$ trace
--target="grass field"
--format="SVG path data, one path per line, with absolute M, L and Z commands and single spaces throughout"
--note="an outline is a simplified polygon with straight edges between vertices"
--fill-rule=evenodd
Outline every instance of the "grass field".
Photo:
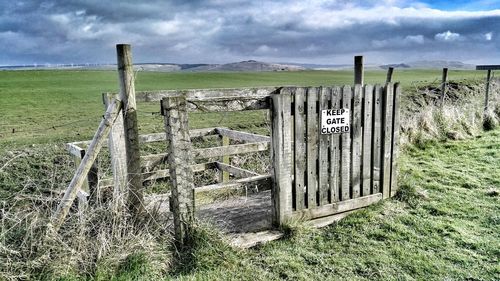
M 397 196 L 349 216 L 338 223 L 322 229 L 311 229 L 298 224 L 291 226 L 285 238 L 253 249 L 241 250 L 230 247 L 212 227 L 197 227 L 190 249 L 179 251 L 172 248 L 164 234 L 142 236 L 132 233 L 112 242 L 101 235 L 98 229 L 94 229 L 99 235 L 92 234 L 83 240 L 75 230 L 75 237 L 44 244 L 37 243 L 33 236 L 40 221 L 39 214 L 28 210 L 21 213 L 23 218 L 11 217 L 9 210 L 0 230 L 0 279 L 23 274 L 31 279 L 62 280 L 317 280 L 500 280 L 500 168 L 500 130 L 484 133 L 474 139 L 461 141 L 429 142 L 418 148 L 413 146 L 404 151 L 401 158 L 400 192 Z M 50 185 L 52 172 L 66 165 L 63 160 L 46 164 L 31 181 L 39 185 Z M 51 183 L 57 187 L 69 177 L 58 175 Z M 30 157 L 42 157 L 35 152 Z M 19 173 L 23 173 L 23 165 L 19 166 Z M 11 228 L 11 223 L 23 227 Z M 33 167 L 24 173 L 33 173 Z M 49 157 L 62 158 L 61 154 Z M 67 243 L 61 246 L 60 241 Z
M 101 92 L 116 92 L 118 87 L 117 73 L 113 71 L 1 71 L 0 76 L 0 106 L 1 110 L 0 129 L 0 147 L 13 147 L 24 144 L 77 141 L 91 138 L 98 125 L 104 110 L 101 96 Z M 163 73 L 138 71 L 136 77 L 136 90 L 143 90 L 206 88 L 223 88 L 298 85 L 311 86 L 351 84 L 353 79 L 352 71 L 312 71 L 290 72 L 260 72 L 250 73 L 246 72 L 204 73 Z M 248 114 L 229 117 L 219 114 L 212 114 L 207 117 L 190 119 L 192 127 L 205 127 L 217 124 L 233 127 L 239 124 L 243 127 L 251 119 L 263 119 L 263 114 L 253 113 L 249 119 Z M 415 83 L 429 83 L 439 81 L 441 74 L 439 70 L 396 70 L 392 81 L 400 81 L 405 88 L 412 88 Z M 139 104 L 139 121 L 141 133 L 163 131 L 162 118 L 152 112 L 159 112 L 159 104 Z M 449 76 L 450 80 L 473 79 L 483 79 L 484 73 L 476 71 L 450 71 Z M 383 83 L 386 75 L 384 71 L 366 71 L 366 83 Z
M 348 217 L 337 224 L 318 230 L 297 228 L 288 239 L 268 244 L 255 250 L 238 251 L 214 242 L 208 243 L 206 235 L 201 237 L 189 257 L 171 276 L 184 280 L 389 280 L 500 280 L 500 196 L 500 131 L 496 130 L 472 140 L 442 143 L 430 143 L 419 149 L 411 148 L 404 153 L 401 159 L 401 192 L 398 197 L 376 205 Z M 123 275 L 130 275 L 130 270 Z
M 64 149 L 63 142 L 91 139 L 104 112 L 100 92 L 116 91 L 118 81 L 114 71 L 2 71 L 0 75 L 0 279 L 99 280 L 358 280 L 500 280 L 500 232 L 500 130 L 470 133 L 467 140 L 444 141 L 452 130 L 467 131 L 467 121 L 478 114 L 472 110 L 467 118 L 459 114 L 471 101 L 465 100 L 441 109 L 432 104 L 422 109 L 419 104 L 412 104 L 413 109 L 430 113 L 425 118 L 405 119 L 416 123 L 404 124 L 404 136 L 411 136 L 408 128 L 421 126 L 425 132 L 437 131 L 424 141 L 409 142 L 401 154 L 400 192 L 395 199 L 387 200 L 348 217 L 337 224 L 318 230 L 292 224 L 285 239 L 249 250 L 232 249 L 215 230 L 209 227 L 199 227 L 190 248 L 181 252 L 172 248 L 168 234 L 151 230 L 122 233 L 117 241 L 108 237 L 106 215 L 102 210 L 95 213 L 95 224 L 89 219 L 90 228 L 84 231 L 69 224 L 67 234 L 48 241 L 40 239 L 57 195 L 54 191 L 65 189 L 75 170 L 73 160 Z M 136 88 L 140 90 L 307 85 L 313 86 L 352 83 L 352 71 L 307 71 L 301 72 L 236 73 L 168 73 L 138 72 Z M 192 114 L 189 126 L 197 128 L 219 125 L 253 131 L 263 130 L 269 122 L 262 112 Z M 398 71 L 393 80 L 402 82 L 405 92 L 421 94 L 414 90 L 416 85 L 439 85 L 440 71 Z M 163 132 L 163 117 L 153 113 L 159 111 L 158 105 L 141 103 L 139 107 L 140 132 Z M 484 73 L 473 71 L 450 71 L 450 80 L 483 80 Z M 368 71 L 365 76 L 368 83 L 384 82 L 384 71 Z M 481 94 L 473 89 L 475 100 L 480 102 Z M 413 99 L 401 100 L 410 103 Z

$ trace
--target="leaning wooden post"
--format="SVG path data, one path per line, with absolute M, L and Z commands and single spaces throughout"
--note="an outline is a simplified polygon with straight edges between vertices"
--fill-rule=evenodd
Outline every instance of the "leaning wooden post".
M 108 138 L 108 144 L 111 161 L 111 165 L 113 173 L 113 183 L 114 187 L 113 192 L 113 213 L 117 216 L 121 216 L 125 210 L 127 198 L 128 198 L 127 185 L 127 163 L 125 147 L 126 147 L 125 140 L 123 118 L 123 114 L 118 114 Z M 106 108 L 112 100 L 117 98 L 117 94 L 103 93 L 103 102 Z
M 167 157 L 172 185 L 171 200 L 171 208 L 174 220 L 174 230 L 176 241 L 179 245 L 185 244 L 189 235 L 189 230 L 194 220 L 194 214 L 195 204 L 194 195 L 193 172 L 191 166 L 193 159 L 190 137 L 188 126 L 188 117 L 186 99 L 182 96 L 175 96 L 162 99 L 162 109 L 161 111 L 164 116 L 165 125 L 168 149 L 168 155 Z
M 447 89 L 448 70 L 448 69 L 449 68 L 443 68 L 442 76 L 441 91 L 441 100 L 440 105 L 443 106 L 444 104 L 445 97 Z
M 51 218 L 51 225 L 56 232 L 59 229 L 68 213 L 83 183 L 86 179 L 88 174 L 102 147 L 121 108 L 121 103 L 115 99 L 107 108 L 104 118 L 101 122 L 95 135 L 89 147 L 65 193 L 63 198 L 56 211 Z
M 487 70 L 486 87 L 485 99 L 484 108 L 484 112 L 486 113 L 488 109 L 489 91 L 490 88 L 491 72 L 493 70 L 489 69 Z
M 355 74 L 354 79 L 354 84 L 359 84 L 363 85 L 364 83 L 364 69 L 363 56 L 355 56 L 354 61 L 354 70 Z
M 392 78 L 394 69 L 393 67 L 389 67 L 387 72 L 386 83 L 390 83 L 392 82 Z
M 124 44 L 120 44 L 116 46 L 117 50 L 117 60 L 120 89 L 120 99 L 123 103 L 123 112 L 127 161 L 127 172 L 128 170 L 127 180 L 129 188 L 128 201 L 128 206 L 129 210 L 134 217 L 140 217 L 144 213 L 143 190 L 143 186 L 141 166 L 140 155 L 139 136 L 138 129 L 136 105 L 134 80 L 132 58 L 130 45 Z

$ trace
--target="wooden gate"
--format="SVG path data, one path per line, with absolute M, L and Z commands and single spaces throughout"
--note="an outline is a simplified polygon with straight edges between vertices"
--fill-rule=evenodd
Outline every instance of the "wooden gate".
M 400 85 L 388 83 L 384 86 L 361 85 L 337 87 L 287 87 L 271 95 L 272 131 L 273 205 L 274 222 L 279 225 L 289 219 L 310 220 L 344 212 L 367 206 L 396 193 L 398 141 L 399 137 L 399 99 L 401 91 Z M 321 134 L 321 111 L 336 109 L 348 109 L 350 125 L 345 133 Z

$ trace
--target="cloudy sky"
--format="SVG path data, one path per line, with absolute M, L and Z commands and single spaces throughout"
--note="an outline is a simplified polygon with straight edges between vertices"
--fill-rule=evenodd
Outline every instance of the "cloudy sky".
M 418 60 L 457 60 L 470 63 L 500 63 L 500 0 L 480 0 L 476 1 L 454 0 L 447 1 L 375 0 L 362 1 L 334 0 L 284 0 L 280 1 L 238 0 L 151 1 L 117 0 L 14 1 L 0 0 L 0 65 L 62 63 L 115 63 L 115 43 L 132 43 L 134 62 L 214 63 L 223 63 L 252 59 L 273 62 L 291 62 L 329 64 L 351 63 L 353 55 L 363 54 L 367 63 L 394 63 Z

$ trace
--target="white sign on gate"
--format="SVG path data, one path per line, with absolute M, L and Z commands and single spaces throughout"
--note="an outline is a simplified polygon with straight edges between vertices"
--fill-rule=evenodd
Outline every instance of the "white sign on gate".
M 328 109 L 321 111 L 321 134 L 345 133 L 348 133 L 350 130 L 350 122 L 349 109 Z

